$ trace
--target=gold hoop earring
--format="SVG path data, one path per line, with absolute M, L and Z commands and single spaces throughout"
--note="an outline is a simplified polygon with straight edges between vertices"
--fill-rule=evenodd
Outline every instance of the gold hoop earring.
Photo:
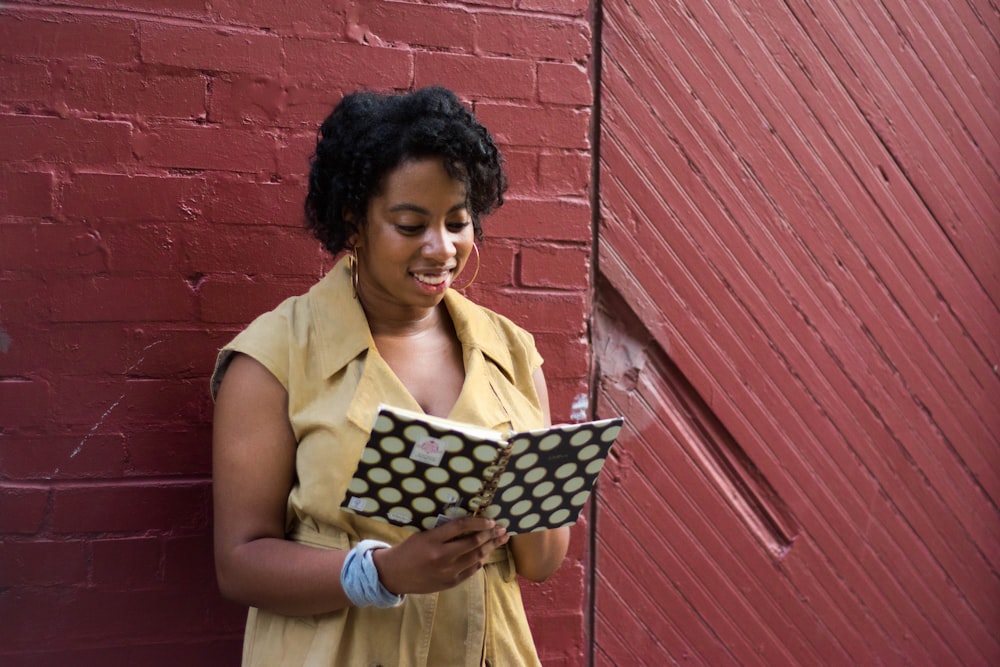
M 359 275 L 358 264 L 359 264 L 356 247 L 352 247 L 348 261 L 351 274 L 351 282 L 354 299 L 358 298 Z
M 480 255 L 478 247 L 474 242 L 473 249 L 475 253 L 476 261 L 476 265 L 475 270 L 472 277 L 467 284 L 461 287 L 455 287 L 459 291 L 464 291 L 470 287 L 475 281 L 478 275 L 480 268 L 481 264 Z

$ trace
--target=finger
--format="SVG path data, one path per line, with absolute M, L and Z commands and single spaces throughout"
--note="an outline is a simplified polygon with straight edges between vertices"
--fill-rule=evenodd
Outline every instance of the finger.
M 435 529 L 441 531 L 441 537 L 443 541 L 447 541 L 464 538 L 468 536 L 491 531 L 495 526 L 495 522 L 491 519 L 475 517 L 465 517 L 467 518 L 458 519 L 451 521 Z

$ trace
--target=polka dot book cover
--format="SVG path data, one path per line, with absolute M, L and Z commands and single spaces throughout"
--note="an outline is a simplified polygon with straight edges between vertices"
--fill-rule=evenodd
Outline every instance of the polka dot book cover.
M 564 424 L 523 432 L 504 433 L 381 404 L 375 419 L 370 437 L 341 507 L 346 511 L 415 530 L 428 529 L 452 519 L 467 516 L 493 517 L 510 535 L 574 525 L 624 424 L 620 417 L 582 423 Z

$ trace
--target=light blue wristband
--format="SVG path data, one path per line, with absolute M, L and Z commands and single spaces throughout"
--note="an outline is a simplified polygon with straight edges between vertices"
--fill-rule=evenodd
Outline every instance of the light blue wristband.
M 380 582 L 377 569 L 372 558 L 372 550 L 390 547 L 387 543 L 376 540 L 363 540 L 348 552 L 342 567 L 340 578 L 343 589 L 348 597 L 355 606 L 375 606 L 381 608 L 396 607 L 403 603 L 405 595 L 396 595 L 388 591 Z

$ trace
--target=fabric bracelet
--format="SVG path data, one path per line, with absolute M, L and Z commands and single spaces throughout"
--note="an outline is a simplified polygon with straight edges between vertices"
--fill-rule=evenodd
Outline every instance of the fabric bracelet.
M 388 591 L 380 582 L 377 569 L 372 558 L 372 550 L 390 547 L 387 543 L 376 540 L 363 540 L 349 551 L 344 561 L 340 575 L 341 584 L 347 596 L 356 607 L 375 606 L 381 608 L 395 607 L 403 603 L 405 595 L 396 595 Z

